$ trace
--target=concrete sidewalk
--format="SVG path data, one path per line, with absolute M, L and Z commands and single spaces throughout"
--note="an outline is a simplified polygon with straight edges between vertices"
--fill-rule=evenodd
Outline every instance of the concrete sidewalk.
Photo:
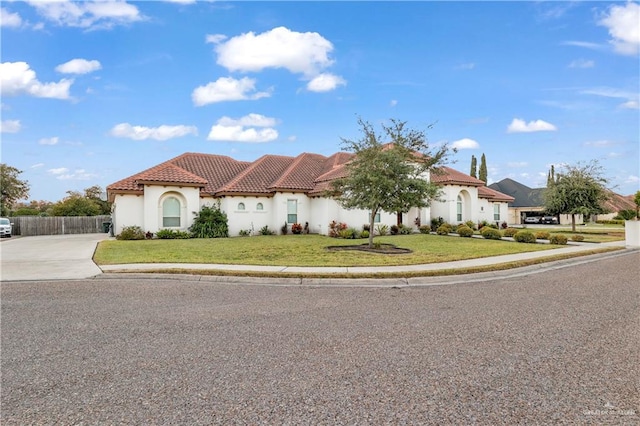
M 547 251 L 523 253 L 439 263 L 415 265 L 369 267 L 299 267 L 277 266 L 241 265 L 219 264 L 196 264 L 174 263 L 140 264 L 101 265 L 102 272 L 137 272 L 171 270 L 200 271 L 264 272 L 270 273 L 299 274 L 353 274 L 376 273 L 389 273 L 400 274 L 404 272 L 429 272 L 445 270 L 465 269 L 535 259 L 549 258 L 550 261 L 559 256 L 567 254 L 585 253 L 595 249 L 609 247 L 625 247 L 625 241 L 618 241 L 607 243 L 596 244 L 590 243 L 573 243 L 565 247 Z

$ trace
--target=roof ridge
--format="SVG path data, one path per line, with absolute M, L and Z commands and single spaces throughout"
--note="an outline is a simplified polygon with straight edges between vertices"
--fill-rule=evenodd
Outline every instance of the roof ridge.
M 283 181 L 285 181 L 301 162 L 306 158 L 312 156 L 317 156 L 321 157 L 326 160 L 327 157 L 320 154 L 303 152 L 296 157 L 295 156 L 293 161 L 282 174 L 279 178 L 274 181 L 268 188 L 277 188 L 278 184 L 282 184 Z

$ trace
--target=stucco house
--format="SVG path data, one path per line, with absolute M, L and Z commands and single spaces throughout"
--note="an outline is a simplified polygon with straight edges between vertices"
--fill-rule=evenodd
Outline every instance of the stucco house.
M 345 210 L 334 200 L 324 195 L 332 180 L 346 176 L 346 166 L 353 154 L 338 152 L 328 157 L 312 153 L 303 153 L 294 157 L 267 154 L 252 162 L 239 161 L 227 156 L 198 153 L 186 153 L 107 186 L 108 199 L 113 203 L 112 217 L 114 233 L 119 234 L 125 226 L 139 226 L 145 231 L 156 232 L 161 229 L 187 230 L 193 222 L 194 214 L 203 206 L 218 206 L 228 215 L 229 236 L 237 236 L 241 230 L 257 231 L 265 226 L 274 231 L 279 231 L 283 224 L 308 223 L 310 233 L 328 234 L 330 222 L 335 220 L 357 228 L 368 222 L 368 210 Z M 446 221 L 454 224 L 469 221 L 503 222 L 507 220 L 508 204 L 514 198 L 485 186 L 483 181 L 444 166 L 441 173 L 432 174 L 431 179 L 442 186 L 443 194 L 440 201 L 433 201 L 429 208 L 413 208 L 402 216 L 402 223 L 417 229 L 416 218 L 423 224 L 429 224 L 432 218 L 442 217 Z M 382 212 L 376 218 L 376 223 L 391 225 L 396 224 L 398 219 L 395 212 Z

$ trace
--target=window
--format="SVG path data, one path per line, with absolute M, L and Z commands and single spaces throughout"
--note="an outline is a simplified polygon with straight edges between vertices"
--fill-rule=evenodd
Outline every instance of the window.
M 498 204 L 494 204 L 494 220 L 499 221 L 500 219 L 500 205 Z
M 240 211 L 244 211 L 245 209 L 245 204 L 241 202 L 240 202 L 237 207 L 237 210 Z
M 377 212 L 375 216 L 374 217 L 374 223 L 380 223 L 381 221 L 381 216 L 380 212 Z
M 297 200 L 287 200 L 287 223 L 297 223 Z
M 163 223 L 163 227 L 181 227 L 181 213 L 180 215 L 181 208 L 180 203 L 178 199 L 174 197 L 167 197 L 163 202 L 162 207 Z
M 262 203 L 257 203 L 256 208 L 257 211 L 262 211 L 264 208 Z
M 463 202 L 461 197 L 459 194 L 457 197 L 457 221 L 461 222 L 463 220 L 462 217 L 462 206 Z

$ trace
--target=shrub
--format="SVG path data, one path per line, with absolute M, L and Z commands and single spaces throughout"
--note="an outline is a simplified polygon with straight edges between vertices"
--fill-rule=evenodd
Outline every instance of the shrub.
M 452 230 L 449 224 L 443 224 L 437 228 L 436 233 L 439 235 L 448 235 Z
M 186 239 L 191 238 L 191 233 L 184 231 L 175 230 L 171 229 L 161 229 L 156 234 L 157 239 Z
M 154 233 L 153 233 L 149 231 L 148 230 L 145 234 L 145 238 L 148 239 L 153 239 Z
M 465 225 L 473 230 L 475 230 L 477 229 L 476 226 L 475 222 L 474 222 L 470 220 L 465 222 Z
M 471 237 L 474 233 L 473 229 L 465 225 L 458 227 L 457 232 L 460 237 Z
M 498 225 L 497 225 L 494 223 L 490 223 L 486 225 L 485 226 L 485 227 L 489 227 L 495 229 L 499 229 Z
M 413 231 L 413 229 L 409 226 L 403 225 L 405 224 L 400 224 L 398 227 L 398 233 L 402 235 L 408 235 L 412 233 Z
M 584 241 L 584 237 L 583 235 L 575 234 L 576 235 L 572 235 L 571 239 L 573 240 L 571 241 L 579 242 Z
M 488 223 L 486 220 L 484 220 L 478 223 L 478 230 L 480 230 L 485 227 L 489 225 L 489 221 Z
M 503 231 L 503 236 L 506 237 L 513 237 L 519 230 L 515 228 L 508 228 Z
M 550 233 L 546 231 L 539 231 L 534 234 L 536 238 L 536 239 L 540 239 L 547 240 L 550 238 Z
M 370 234 L 369 230 L 363 230 L 360 234 L 360 238 L 369 238 Z
M 288 226 L 286 220 L 282 226 L 281 226 L 280 230 L 282 235 L 287 235 L 288 233 Z
M 517 232 L 514 236 L 514 240 L 518 242 L 525 243 L 536 243 L 536 238 L 534 234 L 530 231 L 522 230 Z
M 487 225 L 483 226 L 480 232 L 483 238 L 488 239 L 500 240 L 502 236 L 499 230 L 493 228 Z
M 384 236 L 388 234 L 389 227 L 388 226 L 383 224 L 384 225 L 379 225 L 376 227 L 376 231 L 380 236 Z
M 223 238 L 228 237 L 228 219 L 226 213 L 222 212 L 219 207 L 213 207 L 203 206 L 198 214 L 194 212 L 196 216 L 193 223 L 189 229 L 193 237 L 198 238 Z
M 259 232 L 260 235 L 272 235 L 275 233 L 269 229 L 268 226 L 269 225 L 266 225 L 260 229 Z
M 596 223 L 599 224 L 611 224 L 624 225 L 624 220 L 596 220 Z
M 425 234 L 429 234 L 431 230 L 431 227 L 426 225 L 423 225 L 419 227 L 419 229 L 420 233 Z
M 567 237 L 563 235 L 559 234 L 555 234 L 551 236 L 550 236 L 549 240 L 551 244 L 562 245 L 566 245 L 568 241 Z
M 303 229 L 301 224 L 297 223 L 293 223 L 291 227 L 291 230 L 293 234 L 301 234 Z
M 508 225 L 506 221 L 503 221 L 501 224 L 501 228 L 504 229 L 508 228 Z
M 431 219 L 431 230 L 432 232 L 436 232 L 439 227 L 445 223 L 443 218 L 441 217 L 437 217 L 439 218 L 435 218 Z
M 628 210 L 623 210 L 619 211 L 617 216 L 613 219 L 616 220 L 632 220 L 636 218 L 636 212 L 635 210 L 627 209 Z
M 330 222 L 329 227 L 329 236 L 335 238 L 339 237 L 340 235 L 340 231 L 343 230 L 347 229 L 347 227 L 346 223 L 338 222 L 334 221 Z
M 239 236 L 244 237 L 250 236 L 251 232 L 250 230 L 240 230 L 239 232 Z
M 120 234 L 116 236 L 116 240 L 144 240 L 146 237 L 145 232 L 138 226 L 127 226 L 122 229 Z
M 363 224 L 362 229 L 364 231 L 370 231 L 370 225 L 368 224 Z
M 348 229 L 343 229 L 339 231 L 339 234 L 340 238 L 347 239 L 352 239 L 357 238 L 357 231 L 353 228 L 346 228 Z

